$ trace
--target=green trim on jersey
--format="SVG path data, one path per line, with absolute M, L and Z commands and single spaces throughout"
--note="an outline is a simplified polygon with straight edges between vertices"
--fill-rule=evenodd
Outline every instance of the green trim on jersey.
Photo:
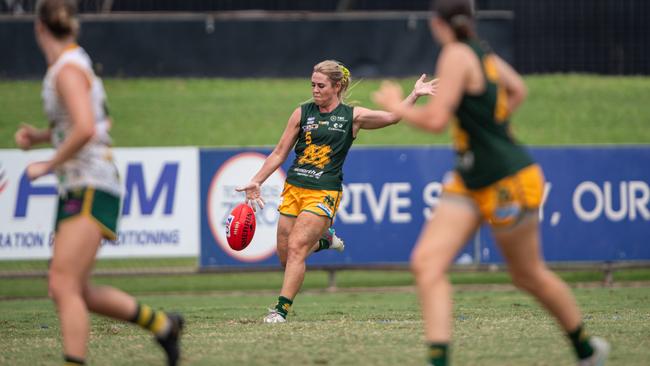
M 301 109 L 300 129 L 298 139 L 295 146 L 295 153 L 296 157 L 288 172 L 286 181 L 297 187 L 320 190 L 341 190 L 343 177 L 342 167 L 354 139 L 353 134 L 353 107 L 340 103 L 332 112 L 322 113 L 314 102 L 302 104 Z
M 490 50 L 486 50 L 477 40 L 471 40 L 466 43 L 476 54 L 481 64 L 486 83 L 486 88 L 484 92 L 478 95 L 464 94 L 456 112 L 457 120 L 454 133 L 454 143 L 457 156 L 456 169 L 469 189 L 477 189 L 485 187 L 505 177 L 513 174 L 534 162 L 526 150 L 511 135 L 509 125 L 506 95 L 497 85 L 498 75 L 494 59 Z

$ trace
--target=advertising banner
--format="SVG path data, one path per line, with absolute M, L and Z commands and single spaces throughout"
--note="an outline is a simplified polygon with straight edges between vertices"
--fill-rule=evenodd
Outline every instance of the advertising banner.
M 121 216 L 118 226 L 118 240 L 114 242 L 104 241 L 98 257 L 165 257 L 196 256 L 198 252 L 198 148 L 117 148 L 113 151 L 123 185 Z M 57 197 L 56 181 L 53 173 L 32 182 L 25 176 L 25 168 L 29 162 L 47 159 L 53 155 L 53 149 L 44 149 L 25 152 L 18 150 L 0 150 L 0 259 L 35 259 L 50 258 Z
M 650 260 L 650 147 L 625 147 L 586 147 L 532 148 L 531 153 L 544 170 L 547 181 L 540 216 L 544 255 L 548 261 L 591 261 Z M 356 265 L 405 263 L 425 221 L 429 218 L 438 201 L 445 174 L 453 168 L 454 154 L 448 147 L 419 147 L 375 148 L 353 147 L 344 166 L 344 194 L 334 225 L 338 235 L 346 241 L 345 252 L 325 251 L 311 256 L 307 263 L 332 265 L 345 264 Z M 270 266 L 279 264 L 274 254 L 277 211 L 285 173 L 293 160 L 293 155 L 262 187 L 267 206 L 258 215 L 257 233 L 249 247 L 238 253 L 230 249 L 225 240 L 225 221 L 232 207 L 244 201 L 244 194 L 234 191 L 235 186 L 245 184 L 259 169 L 270 149 L 259 149 L 248 151 L 202 149 L 200 153 L 201 215 L 201 266 Z M 491 236 L 489 227 L 483 226 L 477 238 L 479 246 L 467 245 L 459 255 L 456 262 L 499 263 L 503 261 Z
M 555 262 L 566 261 L 607 261 L 650 260 L 650 147 L 633 147 L 613 146 L 609 147 L 539 148 L 532 149 L 533 156 L 542 166 L 546 178 L 545 201 L 540 213 L 544 256 L 547 261 Z M 482 261 L 499 263 L 503 261 L 487 231 L 482 231 Z

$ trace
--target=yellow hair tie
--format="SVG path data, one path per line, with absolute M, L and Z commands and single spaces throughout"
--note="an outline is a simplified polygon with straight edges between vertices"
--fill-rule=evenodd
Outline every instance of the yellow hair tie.
M 343 80 L 344 82 L 348 82 L 350 77 L 350 72 L 345 66 L 341 65 L 339 65 L 343 74 Z

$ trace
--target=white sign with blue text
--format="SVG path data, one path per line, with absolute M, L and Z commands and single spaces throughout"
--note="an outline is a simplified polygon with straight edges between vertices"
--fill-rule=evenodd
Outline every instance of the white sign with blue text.
M 121 216 L 118 226 L 118 240 L 114 242 L 104 241 L 98 257 L 163 257 L 196 256 L 198 252 L 198 148 L 115 148 L 114 153 L 123 186 Z M 29 162 L 47 159 L 54 153 L 50 148 L 26 152 L 15 150 L 0 150 L 0 259 L 41 259 L 50 257 L 54 234 L 53 230 L 57 198 L 56 179 L 52 174 L 31 182 L 25 175 L 25 168 Z

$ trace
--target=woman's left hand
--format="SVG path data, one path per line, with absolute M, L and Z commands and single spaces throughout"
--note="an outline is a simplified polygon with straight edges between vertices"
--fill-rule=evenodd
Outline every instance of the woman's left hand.
M 422 74 L 420 78 L 416 82 L 414 86 L 413 91 L 416 97 L 424 96 L 426 95 L 435 96 L 437 92 L 438 84 L 438 79 L 433 79 L 429 81 L 424 81 L 426 77 L 426 74 Z
M 372 98 L 374 103 L 378 105 L 383 109 L 390 112 L 396 112 L 400 105 L 403 98 L 402 88 L 397 83 L 390 81 L 384 81 L 381 85 L 379 90 L 373 93 Z
M 49 162 L 45 161 L 35 162 L 29 164 L 26 169 L 26 173 L 28 178 L 32 181 L 42 176 L 49 174 L 51 170 Z

